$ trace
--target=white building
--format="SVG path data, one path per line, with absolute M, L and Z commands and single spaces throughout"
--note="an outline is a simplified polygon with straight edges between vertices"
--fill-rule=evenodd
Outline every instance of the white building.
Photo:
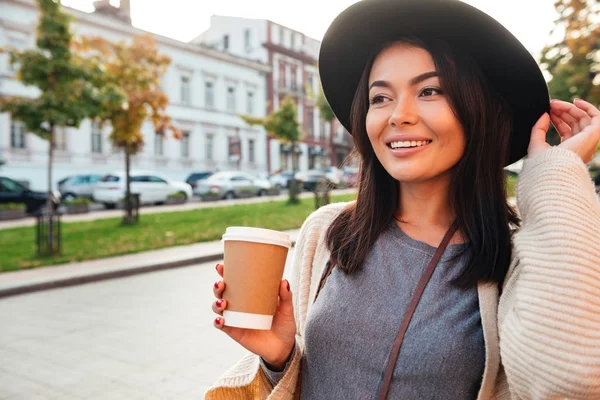
M 268 20 L 220 16 L 212 15 L 210 28 L 192 41 L 194 43 L 203 43 L 216 49 L 241 57 L 250 58 L 269 65 L 271 70 L 267 77 L 267 85 L 268 113 L 278 109 L 281 99 L 287 95 L 291 95 L 297 103 L 298 111 L 298 119 L 306 136 L 300 145 L 299 165 L 301 170 L 310 169 L 326 165 L 339 165 L 344 161 L 352 146 L 351 136 L 334 120 L 334 134 L 331 138 L 329 124 L 322 121 L 313 100 L 319 89 L 317 62 L 320 42 L 301 33 Z M 291 168 L 291 148 L 280 144 L 278 140 L 269 137 L 267 151 L 269 172 Z
M 239 115 L 248 114 L 258 117 L 266 116 L 266 77 L 270 72 L 270 66 L 263 62 L 198 44 L 186 43 L 153 34 L 161 52 L 171 57 L 172 63 L 163 80 L 163 88 L 170 98 L 169 114 L 176 125 L 186 133 L 181 141 L 170 138 L 163 140 L 155 133 L 151 124 L 147 123 L 143 128 L 145 143 L 144 150 L 133 159 L 132 168 L 158 171 L 174 179 L 182 180 L 193 171 L 240 169 L 256 172 L 267 172 L 267 135 L 263 128 L 247 126 Z M 111 148 L 108 138 L 110 127 L 106 127 L 101 131 L 89 121 L 84 121 L 79 129 L 68 128 L 60 131 L 56 139 L 55 161 L 53 170 L 54 184 L 63 177 L 77 173 L 105 173 L 124 170 L 124 155 Z M 25 132 L 21 123 L 12 121 L 9 114 L 0 114 L 0 174 L 29 182 L 32 188 L 43 190 L 47 188 L 46 181 L 48 142 Z M 100 36 L 113 41 L 122 41 L 147 32 L 134 28 L 129 23 L 128 1 L 122 1 L 123 9 L 117 10 L 105 1 L 97 2 L 97 12 L 87 13 L 65 8 L 75 19 L 71 27 L 75 34 Z M 34 46 L 38 13 L 34 0 L 0 0 L 0 47 L 11 45 L 23 49 Z M 10 67 L 7 55 L 0 55 L 0 96 L 36 96 L 36 89 L 23 87 L 15 78 L 15 71 Z M 238 163 L 238 147 L 241 143 L 241 158 Z

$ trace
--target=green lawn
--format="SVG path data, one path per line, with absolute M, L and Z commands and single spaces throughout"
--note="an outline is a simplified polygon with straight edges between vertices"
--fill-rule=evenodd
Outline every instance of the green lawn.
M 515 190 L 518 177 L 516 176 L 508 176 L 507 179 L 507 193 L 509 197 L 514 197 L 516 193 Z
M 120 226 L 121 218 L 114 218 L 87 222 L 67 223 L 62 224 L 62 255 L 52 258 L 36 258 L 35 227 L 9 229 L 0 231 L 0 271 L 4 272 L 41 266 L 101 258 L 205 241 L 219 240 L 228 226 L 250 226 L 281 230 L 295 229 L 300 227 L 305 218 L 314 210 L 314 198 L 302 199 L 300 205 L 288 206 L 285 201 L 276 201 L 254 204 L 202 209 L 187 211 L 140 215 L 140 224 L 133 226 Z M 355 195 L 332 196 L 332 202 L 351 201 Z

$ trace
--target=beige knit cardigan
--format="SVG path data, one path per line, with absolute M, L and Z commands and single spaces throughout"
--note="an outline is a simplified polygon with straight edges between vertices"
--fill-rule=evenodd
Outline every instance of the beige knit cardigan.
M 497 285 L 482 283 L 478 285 L 479 303 L 485 343 L 486 360 L 478 400 L 539 399 L 600 399 L 600 204 L 587 170 L 581 159 L 571 151 L 554 147 L 525 162 L 517 186 L 517 205 L 524 224 L 513 238 L 513 259 L 500 296 Z M 348 203 L 337 203 L 321 208 L 308 217 L 301 228 L 296 246 L 292 282 L 297 333 L 297 349 L 288 370 L 277 386 L 272 387 L 259 365 L 259 356 L 249 353 L 222 376 L 206 394 L 206 400 L 267 399 L 299 399 L 301 362 L 303 355 L 303 339 L 306 317 L 329 254 L 324 240 L 327 227 Z

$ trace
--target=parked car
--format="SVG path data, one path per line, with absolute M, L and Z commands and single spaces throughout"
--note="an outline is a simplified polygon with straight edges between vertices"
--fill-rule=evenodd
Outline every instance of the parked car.
M 325 170 L 325 175 L 328 181 L 332 183 L 335 186 L 339 185 L 342 181 L 343 173 L 339 168 L 332 166 L 331 167 L 327 167 Z
M 343 175 L 342 178 L 342 182 L 345 186 L 350 187 L 356 187 L 358 180 L 358 178 L 359 168 L 355 166 L 346 166 L 342 168 Z
M 92 198 L 95 185 L 101 180 L 102 176 L 91 174 L 89 175 L 78 175 L 67 177 L 58 182 L 58 189 L 62 200 L 72 200 L 78 197 L 83 197 Z
M 298 180 L 301 186 L 304 190 L 311 191 L 315 191 L 320 183 L 328 184 L 331 189 L 336 185 L 328 179 L 325 171 L 318 169 L 312 169 L 312 170 L 297 172 L 295 176 L 296 180 Z
M 209 171 L 204 171 L 202 172 L 194 172 L 189 175 L 186 179 L 185 182 L 189 184 L 189 185 L 193 187 L 194 183 L 198 181 L 199 180 L 205 179 L 212 175 L 215 172 Z
M 161 204 L 166 202 L 169 195 L 179 193 L 185 196 L 186 200 L 192 197 L 192 190 L 189 184 L 185 182 L 174 181 L 154 172 L 146 171 L 135 171 L 130 173 L 130 187 L 131 193 L 140 194 L 140 204 Z M 97 184 L 93 192 L 93 197 L 94 201 L 102 203 L 107 209 L 115 208 L 117 204 L 125 198 L 125 175 L 122 171 L 104 176 Z
M 271 175 L 268 179 L 269 181 L 273 187 L 284 188 L 289 188 L 293 176 L 293 172 L 291 171 L 284 171 Z
M 232 199 L 240 197 L 248 197 L 256 195 L 265 195 L 271 187 L 269 180 L 260 179 L 248 173 L 237 171 L 223 171 L 217 172 L 206 179 L 198 181 L 193 193 L 205 199 L 210 198 L 215 198 Z
M 26 212 L 30 214 L 38 212 L 45 207 L 47 199 L 47 192 L 35 191 L 29 189 L 12 179 L 4 176 L 0 176 L 0 203 L 3 204 L 11 203 L 24 204 L 26 207 Z M 55 210 L 59 204 L 58 195 L 54 193 L 52 200 Z

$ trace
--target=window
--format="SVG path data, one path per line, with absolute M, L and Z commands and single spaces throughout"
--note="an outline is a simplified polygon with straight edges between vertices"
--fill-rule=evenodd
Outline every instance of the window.
M 232 87 L 228 87 L 227 94 L 227 111 L 231 112 L 235 112 L 235 88 Z
M 206 160 L 213 160 L 213 147 L 214 135 L 210 134 L 207 134 L 206 137 L 205 150 L 206 152 L 205 157 L 206 155 Z
M 213 83 L 211 82 L 206 82 L 205 85 L 205 106 L 210 108 L 214 107 L 214 92 Z
M 311 73 L 308 73 L 307 76 L 307 85 L 309 89 L 309 90 L 313 91 L 313 77 Z
M 154 176 L 150 175 L 152 176 L 147 176 L 145 177 L 145 181 L 153 183 L 158 183 L 167 184 L 167 181 L 157 176 Z
M 223 48 L 226 52 L 229 48 L 229 35 L 224 35 L 223 38 Z
M 181 140 L 181 157 L 186 159 L 189 158 L 189 154 L 190 136 L 190 132 L 183 132 Z
M 291 37 L 291 49 L 295 49 L 295 33 L 292 32 Z
M 250 164 L 255 162 L 255 144 L 253 139 L 249 139 L 248 142 L 248 154 Z
M 244 34 L 244 40 L 246 52 L 251 50 L 251 30 L 249 29 L 245 29 Z
M 306 131 L 308 136 L 310 137 L 314 136 L 314 112 L 312 107 L 307 107 L 306 110 Z
M 284 46 L 284 28 L 280 26 L 279 29 L 279 44 L 283 46 Z
M 286 72 L 285 63 L 281 61 L 279 63 L 279 86 L 280 88 L 284 88 L 285 86 L 285 78 Z
M 248 93 L 247 91 L 247 113 L 250 115 L 254 114 L 253 113 L 253 92 L 249 91 Z
M 291 88 L 292 90 L 296 90 L 297 84 L 296 76 L 297 68 L 296 66 L 292 66 L 291 69 Z
M 24 191 L 25 191 L 25 187 L 24 187 L 18 183 L 10 179 L 4 178 L 0 178 L 0 192 L 9 193 L 20 193 Z
M 55 149 L 57 150 L 66 151 L 67 149 L 67 129 L 64 127 L 55 127 L 55 135 L 54 139 Z
M 20 51 L 25 50 L 26 46 L 26 39 L 23 37 L 9 36 L 9 46 L 15 48 Z M 20 67 L 19 63 L 10 64 L 10 60 L 11 59 L 7 58 L 10 71 L 14 72 L 18 71 Z
M 163 139 L 164 141 L 163 135 L 159 132 L 155 132 L 154 151 L 155 155 L 158 156 L 163 156 L 164 149 L 163 144 Z
M 16 148 L 25 149 L 25 127 L 23 123 L 18 121 L 12 121 L 11 126 L 11 148 Z
M 187 76 L 182 76 L 181 79 L 181 102 L 186 105 L 190 104 L 190 78 Z
M 91 148 L 92 153 L 101 154 L 102 152 L 102 130 L 100 124 L 96 122 L 92 122 L 91 135 L 91 140 L 92 150 Z

